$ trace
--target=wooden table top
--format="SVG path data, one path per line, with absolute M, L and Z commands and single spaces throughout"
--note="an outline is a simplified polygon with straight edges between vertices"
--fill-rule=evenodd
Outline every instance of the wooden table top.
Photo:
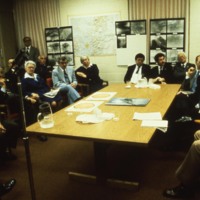
M 54 113 L 54 119 L 55 123 L 54 127 L 47 129 L 40 128 L 39 123 L 35 123 L 27 127 L 27 133 L 37 133 L 46 134 L 51 136 L 69 138 L 74 139 L 94 141 L 103 142 L 114 142 L 134 144 L 141 145 L 147 145 L 149 142 L 155 131 L 155 128 L 141 127 L 141 121 L 133 120 L 133 116 L 134 112 L 160 112 L 163 117 L 170 106 L 174 98 L 180 87 L 181 86 L 177 84 L 173 84 L 159 85 L 162 87 L 159 89 L 141 88 L 135 88 L 133 85 L 130 89 L 125 88 L 125 84 L 112 84 L 99 91 L 102 92 L 118 92 L 114 97 L 141 98 L 150 98 L 151 100 L 147 105 L 143 107 L 131 106 L 115 106 L 105 105 L 106 101 L 98 107 L 104 112 L 115 112 L 119 113 L 119 121 L 115 121 L 111 120 L 102 122 L 97 124 L 83 124 L 75 121 L 76 116 L 81 113 L 74 112 L 71 116 L 65 110 L 66 108 Z

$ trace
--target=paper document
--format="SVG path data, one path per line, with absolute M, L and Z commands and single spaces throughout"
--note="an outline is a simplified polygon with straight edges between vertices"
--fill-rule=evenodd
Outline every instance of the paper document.
M 145 113 L 141 113 L 135 112 L 133 116 L 133 120 L 162 120 L 162 117 L 160 112 L 155 112 Z
M 160 127 L 167 128 L 168 126 L 168 121 L 166 120 L 143 120 L 141 124 L 142 127 L 157 127 L 155 128 Z

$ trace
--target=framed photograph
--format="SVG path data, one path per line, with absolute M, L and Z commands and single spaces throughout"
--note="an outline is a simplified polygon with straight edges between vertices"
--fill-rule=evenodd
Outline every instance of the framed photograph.
M 60 47 L 61 53 L 73 53 L 73 46 L 72 41 L 63 41 L 61 42 L 60 43 Z
M 146 22 L 145 20 L 142 20 L 138 21 L 131 21 L 130 24 L 130 34 L 133 35 L 139 34 L 142 35 L 146 34 Z
M 171 49 L 167 50 L 167 60 L 165 61 L 172 63 L 176 63 L 178 61 L 177 58 L 178 52 L 182 52 L 184 50 L 182 49 Z
M 60 53 L 60 43 L 58 42 L 47 42 L 47 50 L 48 54 L 56 53 Z
M 59 31 L 60 36 L 60 40 L 72 40 L 72 27 L 62 27 L 64 28 L 60 28 Z
M 185 24 L 185 20 L 183 19 L 175 19 L 173 20 L 168 20 L 167 23 L 167 32 L 170 33 L 184 33 L 185 29 L 184 31 Z
M 70 65 L 74 65 L 75 64 L 74 57 L 73 35 L 73 33 L 72 26 L 64 26 L 66 27 L 62 27 L 46 28 L 45 31 L 46 43 L 47 51 L 47 55 L 50 60 L 52 60 L 56 61 L 56 65 L 58 65 L 57 61 L 59 57 L 63 56 L 67 56 L 68 57 L 70 62 L 69 63 Z
M 151 35 L 150 39 L 151 39 L 150 43 L 151 41 L 150 48 L 153 49 L 160 49 L 165 50 L 167 47 L 167 39 L 166 41 L 167 36 L 166 35 L 162 35 L 158 34 L 160 35 Z
M 116 34 L 117 36 L 130 35 L 130 22 L 128 21 L 119 21 L 121 22 L 117 22 L 115 23 L 116 27 Z
M 167 20 L 150 20 L 150 28 L 151 26 L 150 31 L 151 29 L 150 33 L 152 34 L 165 33 L 166 33 L 167 27 Z
M 58 28 L 48 28 L 50 29 L 45 29 L 45 33 L 46 41 L 55 41 L 59 40 L 59 32 Z
M 167 47 L 170 48 L 183 48 L 184 46 L 184 35 L 182 34 L 175 34 L 171 35 L 167 35 Z
M 127 43 L 126 36 L 122 36 L 124 37 L 117 37 L 117 48 L 126 48 L 127 47 Z

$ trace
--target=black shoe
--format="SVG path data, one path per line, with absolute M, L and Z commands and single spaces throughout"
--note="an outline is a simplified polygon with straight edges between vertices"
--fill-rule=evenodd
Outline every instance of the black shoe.
M 15 184 L 16 184 L 16 180 L 14 179 L 13 179 L 9 180 L 9 181 L 5 183 L 0 185 L 0 196 L 2 196 L 11 191 Z
M 37 136 L 39 140 L 44 142 L 48 140 L 47 136 L 43 135 L 39 135 Z
M 163 192 L 163 195 L 168 198 L 186 198 L 193 197 L 194 195 L 193 190 L 190 188 L 182 186 L 184 185 L 180 185 L 178 186 L 173 188 L 167 189 Z
M 9 152 L 2 152 L 0 155 L 0 160 L 5 161 L 10 161 L 18 159 L 17 158 L 17 156 Z

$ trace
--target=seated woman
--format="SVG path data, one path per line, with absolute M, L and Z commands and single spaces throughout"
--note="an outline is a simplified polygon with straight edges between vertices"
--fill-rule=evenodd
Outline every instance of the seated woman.
M 81 66 L 75 71 L 78 82 L 78 83 L 82 83 L 90 85 L 89 86 L 89 93 L 92 93 L 99 90 L 103 88 L 103 81 L 100 77 L 99 74 L 99 70 L 96 64 L 91 64 L 88 56 L 83 56 L 80 59 L 81 64 L 82 62 L 82 66 Z
M 35 62 L 31 61 L 27 61 L 26 63 L 25 61 L 25 70 L 26 72 L 23 79 L 22 80 L 22 90 L 26 100 L 30 101 L 33 104 L 37 102 L 48 102 L 50 103 L 52 107 L 54 107 L 58 106 L 58 103 L 61 102 L 62 98 L 59 93 L 53 95 L 49 97 L 49 96 L 45 94 L 51 91 L 51 90 L 46 84 L 44 80 L 41 78 L 35 73 L 34 73 L 36 65 Z

